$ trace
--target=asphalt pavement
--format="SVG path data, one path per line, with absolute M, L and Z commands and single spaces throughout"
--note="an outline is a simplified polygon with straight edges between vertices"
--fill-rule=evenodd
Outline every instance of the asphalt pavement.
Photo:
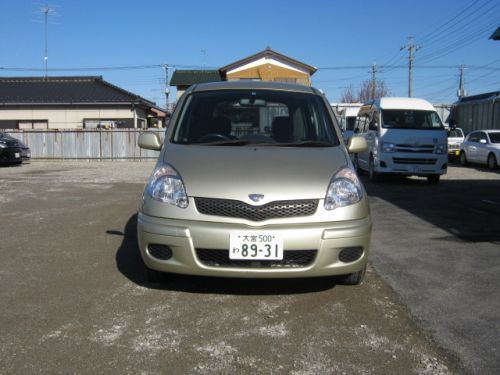
M 172 276 L 160 284 L 149 284 L 143 278 L 141 261 L 136 244 L 136 210 L 144 185 L 154 162 L 33 162 L 20 167 L 0 168 L 0 255 L 0 373 L 187 373 L 398 374 L 403 373 L 426 374 L 499 373 L 498 311 L 499 240 L 497 234 L 499 216 L 495 205 L 500 185 L 500 174 L 482 170 L 456 168 L 437 186 L 427 186 L 423 180 L 406 179 L 366 185 L 371 200 L 374 228 L 371 260 L 366 282 L 359 287 L 337 285 L 335 279 L 277 280 L 220 279 Z

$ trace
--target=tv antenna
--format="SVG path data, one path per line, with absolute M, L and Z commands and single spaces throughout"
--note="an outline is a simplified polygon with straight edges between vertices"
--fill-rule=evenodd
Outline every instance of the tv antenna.
M 57 16 L 59 15 L 56 10 L 54 6 L 46 4 L 36 4 L 41 6 L 35 13 L 43 15 L 44 19 L 43 24 L 44 22 L 44 38 L 45 46 L 44 51 L 45 73 L 45 77 L 49 76 L 48 75 L 48 32 L 49 16 Z

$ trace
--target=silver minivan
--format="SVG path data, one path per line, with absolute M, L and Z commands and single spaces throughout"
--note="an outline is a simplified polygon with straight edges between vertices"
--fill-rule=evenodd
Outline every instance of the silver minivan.
M 155 133 L 143 133 L 138 140 L 141 148 L 161 151 L 155 168 L 146 186 L 138 215 L 138 241 L 148 280 L 159 280 L 165 272 L 206 276 L 260 278 L 286 278 L 342 275 L 346 284 L 358 284 L 363 280 L 370 247 L 371 219 L 366 193 L 354 170 L 348 152 L 359 152 L 366 148 L 365 139 L 353 136 L 346 146 L 334 115 L 323 94 L 311 87 L 268 82 L 235 81 L 195 85 L 185 92 L 176 106 L 163 143 Z

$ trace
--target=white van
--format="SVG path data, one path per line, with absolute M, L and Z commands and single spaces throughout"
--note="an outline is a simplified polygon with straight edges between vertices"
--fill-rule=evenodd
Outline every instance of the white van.
M 354 133 L 363 136 L 366 140 L 369 148 L 365 151 L 354 155 L 353 162 L 357 169 L 368 172 L 370 180 L 376 181 L 380 175 L 389 173 L 402 175 L 427 177 L 429 183 L 438 184 L 441 175 L 446 174 L 448 157 L 447 152 L 447 133 L 434 107 L 428 102 L 422 99 L 389 97 L 375 100 L 361 107 L 355 125 Z
M 354 132 L 354 127 L 355 123 L 361 104 L 357 105 L 353 105 L 345 108 L 341 110 L 340 115 L 340 124 L 343 134 L 344 138 L 346 141 L 353 136 Z

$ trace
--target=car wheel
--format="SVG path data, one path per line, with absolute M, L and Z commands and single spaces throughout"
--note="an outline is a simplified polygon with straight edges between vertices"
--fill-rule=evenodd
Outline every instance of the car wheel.
M 146 281 L 149 282 L 154 283 L 158 283 L 165 280 L 166 273 L 158 271 L 151 269 L 145 265 L 144 266 L 144 276 Z
M 373 157 L 371 155 L 369 162 L 369 171 L 368 169 L 369 180 L 372 182 L 378 182 L 379 180 L 379 175 L 375 170 Z
M 467 165 L 467 158 L 465 152 L 466 151 L 462 151 L 460 154 L 460 164 L 463 166 Z
M 440 175 L 439 175 L 433 174 L 435 175 L 431 175 L 427 176 L 427 182 L 432 185 L 436 185 L 438 184 L 440 179 Z
M 487 165 L 489 169 L 495 169 L 499 166 L 498 165 L 496 158 L 494 154 L 490 153 L 487 160 Z
M 360 285 L 363 281 L 365 277 L 367 267 L 366 263 L 365 266 L 360 270 L 356 272 L 346 275 L 341 279 L 341 283 L 344 285 Z

